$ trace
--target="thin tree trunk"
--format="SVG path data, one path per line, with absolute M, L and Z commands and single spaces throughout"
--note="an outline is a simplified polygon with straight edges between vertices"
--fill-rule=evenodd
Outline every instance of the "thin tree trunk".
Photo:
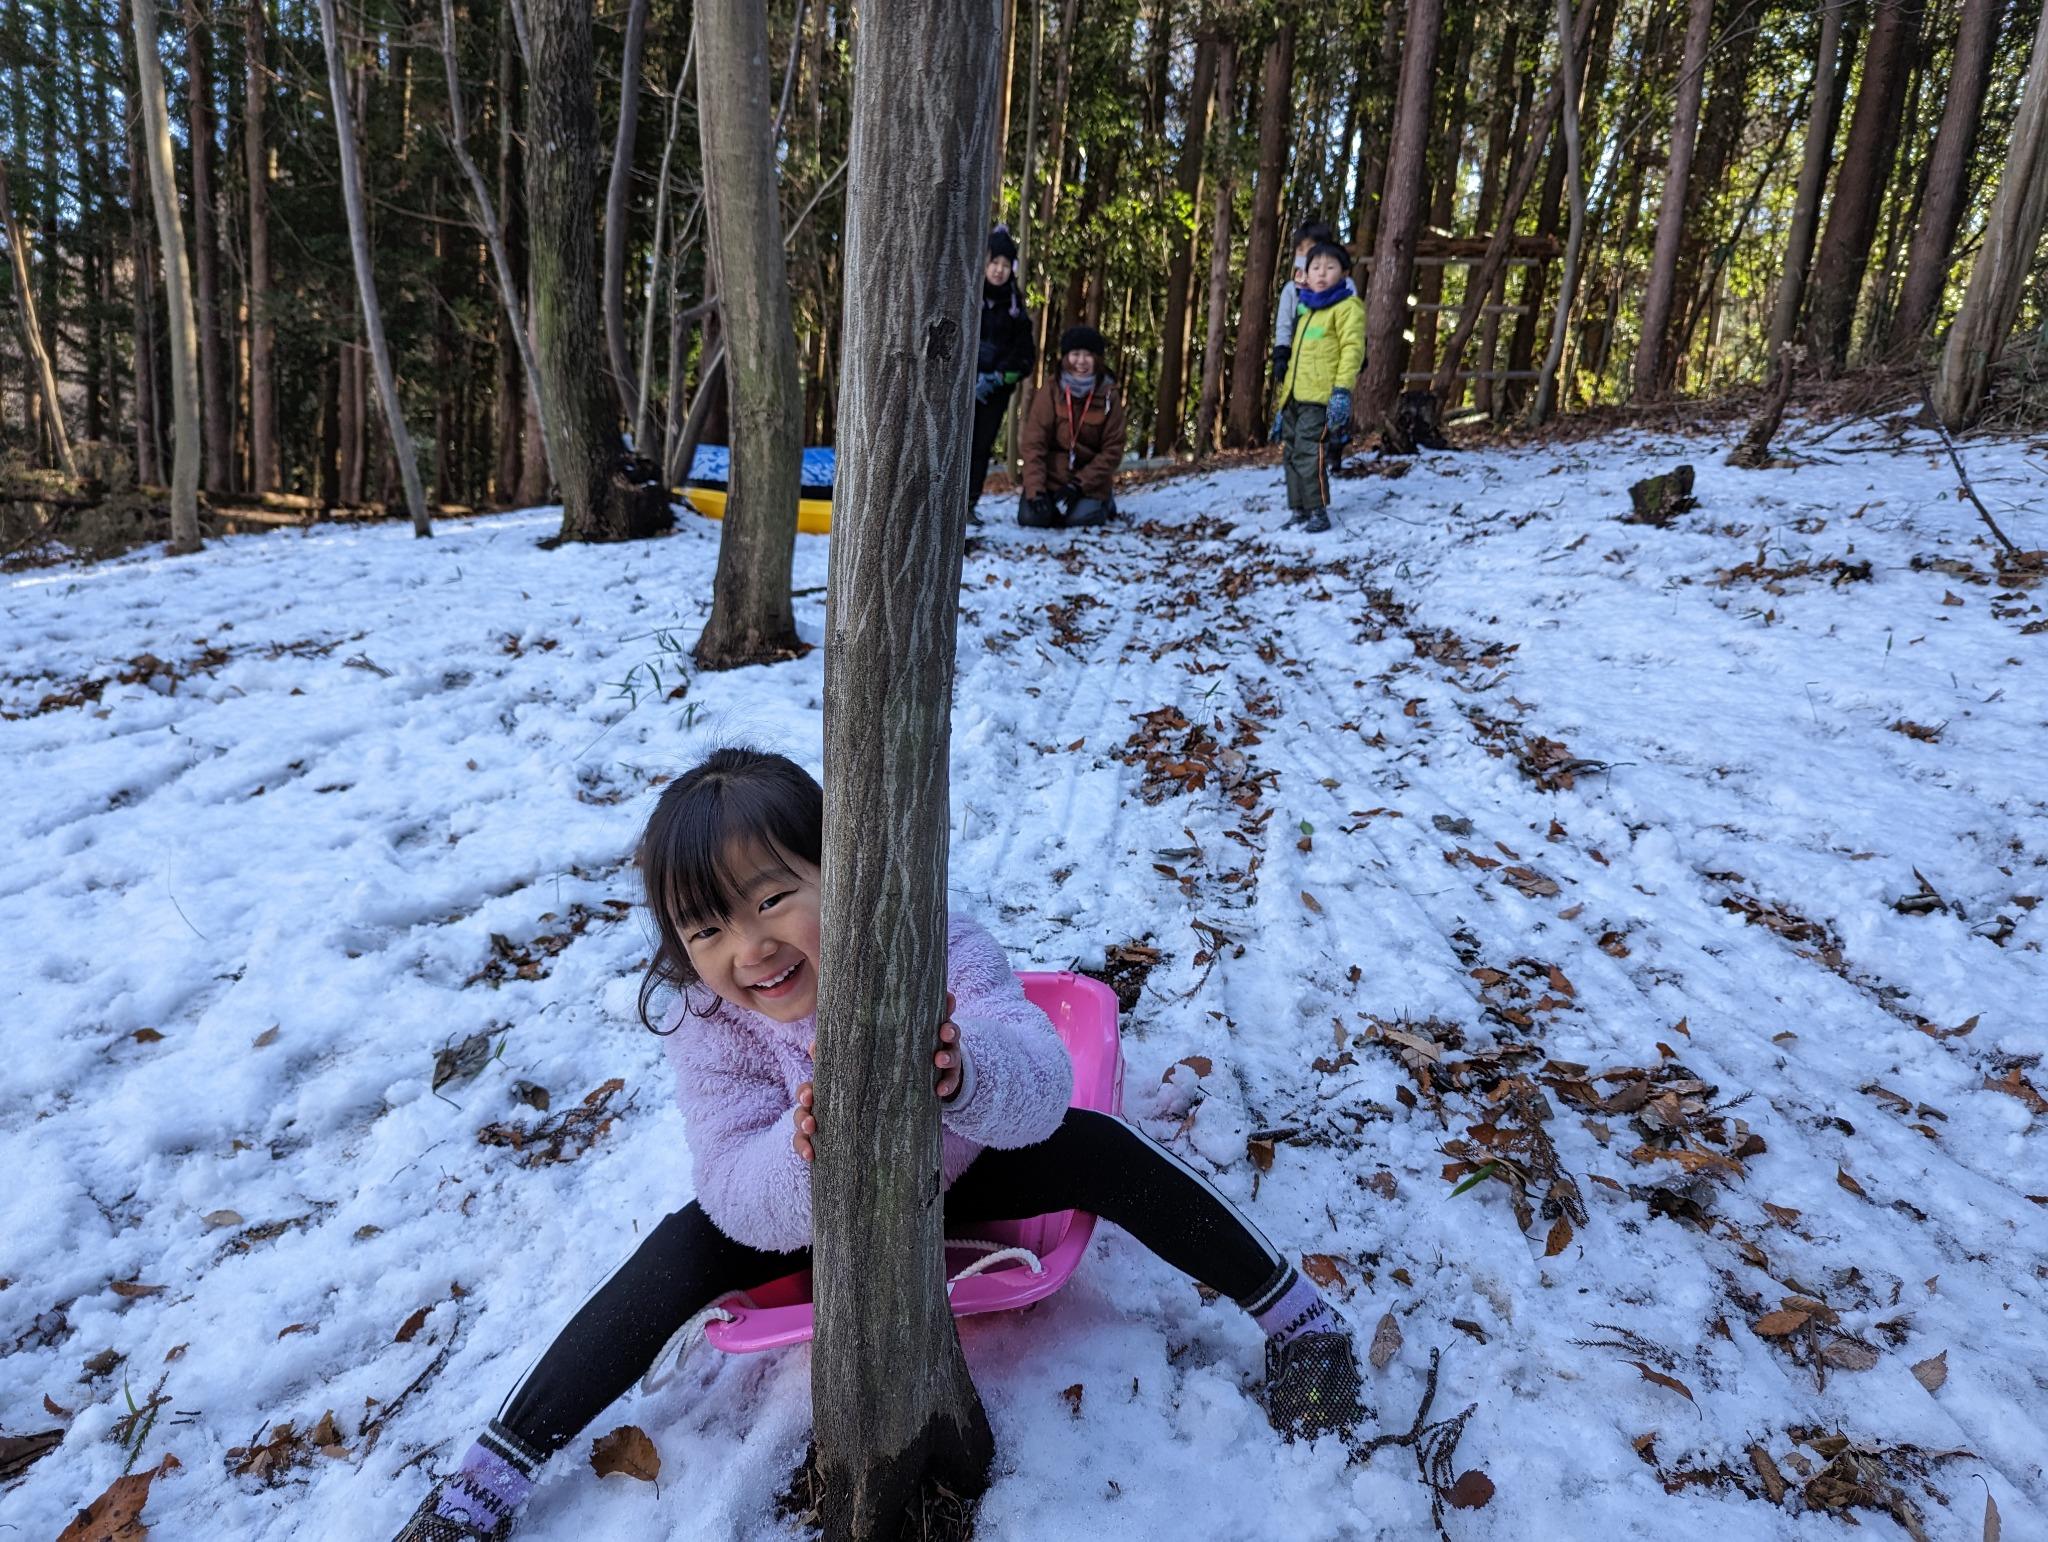
M 1466 291 L 1468 297 L 1485 295 L 1504 268 L 1521 204 L 1525 201 L 1548 145 L 1551 127 L 1563 103 L 1576 120 L 1576 93 L 1567 89 L 1565 59 L 1575 60 L 1585 49 L 1597 0 L 1582 0 L 1570 35 L 1561 37 L 1560 71 L 1532 125 L 1530 142 L 1518 166 L 1495 229 L 1478 267 L 1469 273 Z M 1452 382 L 1466 347 L 1481 318 L 1481 305 L 1466 303 L 1429 387 L 1441 403 L 1449 404 Z
M 217 248 L 214 179 L 216 145 L 212 97 L 210 19 L 198 0 L 184 0 L 188 67 L 187 96 L 191 186 L 204 450 L 203 481 L 208 493 L 226 492 L 230 485 L 230 459 L 228 388 L 229 366 L 223 352 Z
M 377 293 L 368 233 L 364 191 L 341 48 L 335 0 L 320 0 L 319 7 L 337 140 L 339 168 L 365 336 L 369 348 L 391 451 L 397 464 L 416 537 L 431 537 L 432 531 L 414 448 L 403 417 Z
M 718 280 L 734 443 L 711 614 L 694 650 L 700 668 L 725 668 L 786 657 L 797 647 L 790 593 L 800 476 L 801 404 L 769 113 L 765 14 L 753 0 L 700 0 L 696 13 L 702 78 L 720 85 L 699 102 L 701 161 L 708 202 L 709 253 Z M 867 48 L 868 16 L 864 13 L 856 47 Z M 973 186 L 979 199 L 980 163 Z
M 158 386 L 156 314 L 157 256 L 145 226 L 154 218 L 147 208 L 148 190 L 136 111 L 123 112 L 130 230 L 136 476 L 140 484 L 151 487 L 163 483 L 160 391 Z M 125 82 L 134 74 L 134 31 L 132 23 L 121 28 Z M 122 0 L 124 11 L 132 0 Z M 135 101 L 141 101 L 137 86 Z
M 633 422 L 637 408 L 633 391 L 634 374 L 629 355 L 625 322 L 625 259 L 629 220 L 629 196 L 637 126 L 648 0 L 629 0 L 621 66 L 621 91 L 617 132 L 612 155 L 606 200 L 603 269 L 604 325 L 612 379 L 620 417 Z
M 527 388 L 546 433 L 547 414 L 546 391 L 530 342 L 520 291 L 501 221 L 486 183 L 469 152 L 467 115 L 458 72 L 452 0 L 440 0 L 441 42 L 451 122 L 449 143 L 468 186 L 473 205 L 472 220 L 485 240 L 492 262 L 501 304 L 525 374 Z
M 1384 182 L 1367 301 L 1367 356 L 1353 417 L 1354 428 L 1382 426 L 1399 393 L 1407 356 L 1403 336 L 1408 320 L 1407 300 L 1423 210 L 1426 146 L 1430 116 L 1430 86 L 1443 23 L 1444 0 L 1408 0 L 1400 79 Z
M 1807 272 L 1818 226 L 1818 213 L 1830 159 L 1840 101 L 1835 80 L 1844 9 L 1843 5 L 1824 6 L 1817 48 L 1803 159 L 1787 241 L 1783 275 L 1776 293 L 1768 342 L 1772 370 L 1782 368 L 1788 356 L 1784 350 L 1798 329 Z
M 25 238 L 13 212 L 5 157 L 0 155 L 0 232 L 8 243 L 16 290 L 16 307 L 20 320 L 26 359 L 34 373 L 46 415 L 46 427 L 55 462 L 67 476 L 76 477 L 77 471 L 64 421 L 52 359 L 42 333 Z M 57 261 L 54 252 L 45 261 Z
M 1221 404 L 1233 193 L 1233 138 L 1237 44 L 1233 38 L 1219 38 L 1215 95 L 1218 106 L 1213 184 L 1205 342 L 1194 448 L 1197 455 L 1208 456 L 1216 447 L 1215 430 Z
M 1286 170 L 1295 29 L 1287 20 L 1266 48 L 1260 90 L 1259 158 L 1254 189 L 1246 263 L 1240 291 L 1239 312 L 1226 427 L 1226 443 L 1234 447 L 1260 443 L 1265 429 L 1266 386 L 1274 270 L 1279 248 L 1279 203 Z
M 260 494 L 279 490 L 281 473 L 277 435 L 269 229 L 269 175 L 265 115 L 269 84 L 265 30 L 265 0 L 245 0 L 245 98 L 243 132 L 247 178 L 249 265 L 247 277 L 250 315 L 249 358 L 251 490 Z
M 1017 47 L 1016 26 L 1017 0 L 1004 0 L 998 39 L 1003 66 L 996 108 L 996 120 L 991 159 L 990 197 L 991 223 L 1001 222 L 1004 209 L 1003 182 L 1006 166 Z M 823 24 L 821 7 L 818 12 L 821 29 Z
M 813 1274 L 818 1318 L 811 1387 L 827 1539 L 907 1537 L 921 1499 L 934 1484 L 970 1500 L 984 1489 L 995 1441 L 961 1355 L 944 1287 L 939 1107 L 931 1092 L 930 1034 L 944 1014 L 949 736 L 975 335 L 996 58 L 987 45 L 1001 0 L 866 0 L 857 30 L 844 296 L 847 370 L 838 440 L 842 450 L 828 578 L 825 719 L 827 825 L 823 857 L 823 948 L 835 962 L 819 998 Z M 913 98 L 896 83 L 912 60 L 920 89 Z
M 521 479 L 526 401 L 536 389 L 537 370 L 529 364 L 528 329 L 521 324 L 524 307 L 523 252 L 508 239 L 509 298 L 502 291 L 496 326 L 497 377 L 495 438 L 497 442 L 495 497 L 502 504 L 516 500 Z M 509 9 L 500 11 L 497 44 L 497 208 L 501 233 L 515 222 L 520 175 L 517 169 L 516 105 L 518 97 L 518 58 Z
M 1943 423 L 1955 430 L 1968 425 L 1981 410 L 1991 370 L 2019 312 L 2048 213 L 2048 8 L 2044 8 L 2034 36 L 2032 58 L 2020 107 L 2012 127 L 2010 149 L 1958 314 L 1949 332 L 1931 394 L 1932 405 Z
M 1952 70 L 1947 86 L 1944 107 L 1926 173 L 1926 191 L 1910 246 L 1905 285 L 1889 330 L 1890 346 L 1899 352 L 1918 348 L 1934 319 L 1947 281 L 1954 238 L 1967 203 L 1969 173 L 2003 0 L 1963 0 Z
M 681 114 L 682 93 L 692 66 L 695 40 L 693 35 L 670 97 L 667 127 L 657 189 L 654 229 L 650 246 L 643 314 L 639 374 L 637 383 L 634 440 L 635 453 L 645 458 L 653 459 L 654 410 L 652 383 L 655 328 L 660 290 L 661 264 L 667 226 L 671 166 Z
M 1875 0 L 1876 12 L 1865 53 L 1856 102 L 1828 216 L 1814 263 L 1808 331 L 1821 369 L 1832 372 L 1846 363 L 1862 281 L 1881 210 L 1882 193 L 1896 144 L 1897 121 L 1920 18 L 1918 0 Z
M 1459 35 L 1454 63 L 1447 76 L 1439 78 L 1444 110 L 1441 125 L 1432 136 L 1434 150 L 1431 185 L 1426 218 L 1431 229 L 1448 233 L 1454 221 L 1464 143 L 1468 75 L 1473 57 L 1473 28 L 1462 28 Z M 1446 266 L 1433 265 L 1418 272 L 1414 284 L 1418 306 L 1412 320 L 1411 371 L 1418 373 L 1435 371 L 1438 327 L 1445 288 Z M 1455 405 L 1449 385 L 1439 397 L 1445 409 Z M 1466 297 L 1469 302 L 1474 289 L 1473 275 L 1467 270 Z M 1476 307 L 1467 302 L 1462 308 L 1466 314 L 1474 314 Z
M 1379 218 L 1379 196 L 1384 188 L 1386 154 L 1390 136 L 1387 124 L 1392 117 L 1391 104 L 1387 110 L 1365 111 L 1354 204 L 1354 239 L 1362 259 L 1376 247 Z M 1382 0 L 1381 32 L 1377 52 L 1372 56 L 1374 89 L 1392 88 L 1397 78 L 1406 10 L 1404 0 Z M 1354 281 L 1362 290 L 1370 281 L 1363 261 L 1353 275 Z M 1363 72 L 1368 66 L 1363 55 L 1358 66 Z
M 170 384 L 175 424 L 171 494 L 172 552 L 179 555 L 199 551 L 201 540 L 196 506 L 200 459 L 199 392 L 195 310 L 175 178 L 154 0 L 135 0 L 130 8 L 137 55 L 138 92 L 144 121 L 138 135 L 146 155 L 162 255 L 170 338 Z
M 1197 40 L 1192 80 L 1186 100 L 1185 124 L 1175 184 L 1185 208 L 1185 226 L 1178 203 L 1170 234 L 1172 243 L 1165 299 L 1161 360 L 1157 387 L 1154 436 L 1159 454 L 1177 455 L 1184 444 L 1182 389 L 1190 327 L 1190 304 L 1196 233 L 1200 217 L 1200 183 L 1216 70 L 1217 41 L 1212 33 Z
M 1560 43 L 1559 73 L 1566 162 L 1566 187 L 1569 204 L 1569 225 L 1563 270 L 1551 331 L 1529 416 L 1530 425 L 1539 427 L 1548 419 L 1554 403 L 1556 380 L 1576 290 L 1584 232 L 1586 208 L 1578 106 L 1579 94 L 1578 41 L 1571 23 L 1570 0 L 1556 0 Z M 1590 11 L 1594 0 L 1586 0 L 1585 9 Z
M 1641 403 L 1658 395 L 1662 355 L 1673 306 L 1688 187 L 1695 149 L 1714 0 L 1692 0 L 1678 79 L 1674 127 L 1661 198 L 1650 272 L 1641 317 L 1641 332 L 1633 370 L 1632 397 Z

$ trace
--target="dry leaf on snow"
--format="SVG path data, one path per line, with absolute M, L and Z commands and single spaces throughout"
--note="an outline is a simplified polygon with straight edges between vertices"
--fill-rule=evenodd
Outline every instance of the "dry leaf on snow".
M 1544 1257 L 1552 1257 L 1561 1253 L 1572 1242 L 1573 1230 L 1567 1218 L 1559 1216 L 1548 1233 Z
M 592 1444 L 591 1463 L 598 1477 L 621 1474 L 643 1481 L 654 1482 L 659 1475 L 661 1460 L 651 1440 L 643 1430 L 633 1425 L 624 1425 L 597 1439 Z
M 1330 1255 L 1318 1254 L 1306 1254 L 1301 1257 L 1301 1268 L 1315 1283 L 1326 1288 L 1347 1286 L 1347 1282 L 1338 1265 L 1338 1261 Z
M 1399 1352 L 1403 1342 L 1403 1337 L 1397 1321 L 1392 1312 L 1383 1314 L 1375 1329 L 1369 1352 L 1369 1360 L 1375 1370 L 1383 1370 Z
M 1637 1369 L 1645 1380 L 1679 1393 L 1692 1402 L 1696 1402 L 1692 1393 L 1684 1383 L 1671 1376 L 1658 1372 L 1642 1361 L 1628 1361 L 1627 1363 Z
M 1085 1384 L 1077 1382 L 1062 1390 L 1060 1396 L 1066 1403 L 1072 1415 L 1078 1419 L 1081 1413 Z
M 2002 1530 L 2000 1514 L 1992 1496 L 1987 1491 L 1982 1531 L 1983 1542 L 2000 1542 Z
M 1860 1197 L 1868 1197 L 1865 1191 L 1853 1176 L 1849 1174 L 1845 1168 L 1838 1168 L 1837 1182 L 1839 1186 L 1847 1191 Z
M 1947 1379 L 1946 1349 L 1938 1354 L 1911 1365 L 1912 1374 L 1930 1394 L 1937 1392 Z
M 1786 1309 L 1766 1314 L 1751 1325 L 1753 1332 L 1762 1337 L 1770 1337 L 1787 1335 L 1805 1326 L 1811 1319 L 1811 1314 L 1802 1310 Z
M 168 1456 L 158 1468 L 117 1478 L 101 1496 L 77 1515 L 58 1537 L 57 1542 L 146 1542 L 148 1529 L 141 1519 L 154 1478 L 175 1465 L 175 1459 Z
M 1301 891 L 1300 896 L 1302 903 L 1312 912 L 1319 915 L 1323 913 L 1323 907 L 1312 894 L 1306 891 Z
M 1484 1507 L 1495 1494 L 1495 1485 L 1482 1470 L 1472 1469 L 1460 1475 L 1448 1490 L 1447 1496 L 1452 1507 L 1459 1509 L 1476 1509 Z

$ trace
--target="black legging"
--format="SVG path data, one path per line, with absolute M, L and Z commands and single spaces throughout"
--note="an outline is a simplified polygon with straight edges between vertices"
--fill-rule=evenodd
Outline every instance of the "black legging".
M 1024 1218 L 1069 1209 L 1083 1209 L 1116 1223 L 1166 1262 L 1241 1303 L 1254 1303 L 1288 1267 L 1272 1245 L 1204 1178 L 1153 1140 L 1113 1116 L 1075 1108 L 1048 1140 L 1028 1148 L 983 1151 L 945 1196 L 948 1226 Z M 810 1252 L 770 1253 L 730 1239 L 693 1202 L 665 1218 L 623 1265 L 587 1300 L 506 1400 L 494 1428 L 536 1459 L 562 1449 L 648 1369 L 678 1327 L 714 1300 L 810 1266 Z
M 971 455 L 968 497 L 970 510 L 983 493 L 996 441 L 1000 434 L 1014 388 L 1005 386 L 994 390 L 987 401 L 976 401 L 971 444 Z

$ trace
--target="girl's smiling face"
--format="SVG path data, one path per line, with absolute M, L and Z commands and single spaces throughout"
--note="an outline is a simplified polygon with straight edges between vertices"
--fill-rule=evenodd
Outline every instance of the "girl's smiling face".
M 689 959 L 701 982 L 724 1000 L 780 1022 L 796 1022 L 813 1013 L 817 1002 L 821 904 L 820 873 L 813 864 L 758 841 L 733 849 L 723 867 L 732 876 L 727 917 L 689 917 L 680 928 Z

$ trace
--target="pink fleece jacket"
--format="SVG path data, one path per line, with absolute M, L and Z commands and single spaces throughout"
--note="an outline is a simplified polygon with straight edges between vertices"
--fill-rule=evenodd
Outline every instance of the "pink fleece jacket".
M 791 1251 L 811 1245 L 810 1168 L 792 1149 L 792 1114 L 799 1085 L 812 1077 L 813 1015 L 785 1025 L 696 989 L 671 1009 L 664 1023 L 664 1048 L 677 1077 L 677 1099 L 686 1121 L 698 1200 L 717 1227 L 739 1242 L 768 1251 Z M 949 922 L 947 979 L 966 1056 L 967 1081 L 942 1112 L 942 1182 L 949 1188 L 984 1147 L 1019 1148 L 1045 1140 L 1058 1127 L 1072 1099 L 1072 1066 L 1063 1043 L 1045 1015 L 1029 1002 L 996 941 L 974 920 L 955 914 Z

